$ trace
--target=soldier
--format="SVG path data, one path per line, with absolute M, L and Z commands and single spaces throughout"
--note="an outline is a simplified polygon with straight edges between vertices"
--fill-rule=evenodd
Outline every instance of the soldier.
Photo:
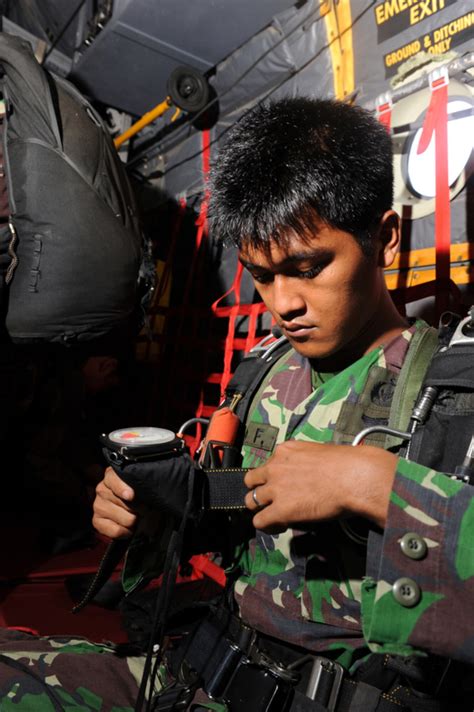
M 449 660 L 473 663 L 473 623 L 468 602 L 474 575 L 474 548 L 468 538 L 473 502 L 471 487 L 399 455 L 402 440 L 373 431 L 357 449 L 348 446 L 367 425 L 387 426 L 406 408 L 409 387 L 418 391 L 423 377 L 414 353 L 427 352 L 432 331 L 422 320 L 408 321 L 398 313 L 387 291 L 382 270 L 392 264 L 399 244 L 399 218 L 393 210 L 391 141 L 384 128 L 362 109 L 333 101 L 294 98 L 256 108 L 237 124 L 219 155 L 211 186 L 212 229 L 221 240 L 238 245 L 239 257 L 291 348 L 273 365 L 252 400 L 241 447 L 248 491 L 245 502 L 253 520 L 251 532 L 234 518 L 206 531 L 205 545 L 219 552 L 230 533 L 236 544 L 228 572 L 227 608 L 214 609 L 211 616 L 180 649 L 184 664 L 167 651 L 157 679 L 167 693 L 154 700 L 157 709 L 199 709 L 228 710 L 398 711 L 471 710 L 473 698 Z M 109 649 L 75 642 L 65 648 L 36 641 L 36 653 L 23 642 L 13 649 L 1 645 L 2 660 L 22 661 L 24 674 L 11 667 L 0 673 L 0 689 L 13 710 L 53 710 L 51 699 L 68 700 L 68 710 L 89 703 L 91 709 L 131 709 L 136 691 L 132 677 L 144 662 L 142 657 L 119 662 Z M 135 491 L 110 468 L 97 488 L 94 523 L 99 532 L 115 539 L 133 536 L 138 516 L 134 505 Z M 183 669 L 200 667 L 202 659 L 210 660 L 189 696 Z M 23 695 L 26 671 L 37 694 L 44 706 L 28 707 Z M 126 571 L 136 575 L 141 553 L 136 545 L 129 550 Z M 459 596 L 468 611 L 457 624 L 451 614 Z M 74 672 L 63 656 L 90 652 L 77 658 Z M 49 688 L 36 682 L 48 674 Z M 82 670 L 89 657 L 90 679 Z M 198 530 L 191 537 L 197 547 Z

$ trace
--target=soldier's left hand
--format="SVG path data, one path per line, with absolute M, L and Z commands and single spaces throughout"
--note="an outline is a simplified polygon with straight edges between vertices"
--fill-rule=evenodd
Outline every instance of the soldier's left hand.
M 380 448 L 362 445 L 354 448 L 346 445 L 323 444 L 300 441 L 288 441 L 277 446 L 274 453 L 264 465 L 246 473 L 245 482 L 250 491 L 245 498 L 246 507 L 255 513 L 253 523 L 256 528 L 274 533 L 286 529 L 291 526 L 352 515 L 364 516 L 384 528 L 398 457 Z

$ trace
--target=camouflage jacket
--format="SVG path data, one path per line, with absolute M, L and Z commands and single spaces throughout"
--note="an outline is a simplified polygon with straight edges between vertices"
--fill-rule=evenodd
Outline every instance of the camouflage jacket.
M 349 537 L 338 521 L 318 523 L 308 532 L 289 530 L 280 535 L 272 536 L 259 531 L 241 555 L 237 565 L 240 575 L 235 585 L 235 595 L 242 619 L 264 633 L 317 652 L 330 652 L 346 665 L 350 665 L 354 659 L 367 653 L 367 643 L 362 632 L 361 587 L 366 570 L 366 544 Z M 314 379 L 309 361 L 292 350 L 279 360 L 268 375 L 255 398 L 249 414 L 243 450 L 245 467 L 255 467 L 263 463 L 277 444 L 289 439 L 323 442 L 350 443 L 358 432 L 369 425 L 386 424 L 389 416 L 391 397 L 414 330 L 426 326 L 419 322 L 385 347 L 380 347 L 367 354 L 341 372 L 314 386 Z M 370 444 L 383 446 L 386 436 L 378 434 L 371 437 Z M 261 448 L 262 433 L 268 433 L 265 443 L 265 449 Z M 254 444 L 251 437 L 254 432 L 258 432 L 259 442 Z
M 421 465 L 399 458 L 386 527 L 383 533 L 374 529 L 369 532 L 367 548 L 346 536 L 338 522 L 317 524 L 311 533 L 288 531 L 274 538 L 259 531 L 242 554 L 239 563 L 241 574 L 235 585 L 235 594 L 242 618 L 261 631 L 312 650 L 332 653 L 347 667 L 368 650 L 381 653 L 410 654 L 428 651 L 472 663 L 474 659 L 472 616 L 453 616 L 457 608 L 470 612 L 469 600 L 474 587 L 474 500 L 471 487 Z M 312 391 L 309 363 L 294 352 L 282 358 L 267 378 L 256 399 L 248 423 L 270 424 L 278 428 L 277 443 L 289 438 L 326 442 L 350 442 L 358 430 L 387 418 L 387 408 L 413 332 L 425 326 L 419 322 L 384 348 L 378 348 Z M 255 467 L 272 453 L 253 447 L 248 437 L 244 446 L 244 466 Z M 384 446 L 383 436 L 375 436 L 369 444 Z
M 348 667 L 370 651 L 399 654 L 432 652 L 474 662 L 472 625 L 464 616 L 458 626 L 451 615 L 460 599 L 469 611 L 468 597 L 474 580 L 474 546 L 469 544 L 468 531 L 474 524 L 474 501 L 470 487 L 423 466 L 399 458 L 385 532 L 363 523 L 368 544 L 361 539 L 360 522 L 348 521 L 351 530 L 359 532 L 353 537 L 338 521 L 318 523 L 308 532 L 289 530 L 275 537 L 259 531 L 239 548 L 229 574 L 234 581 L 234 597 L 243 620 L 261 632 L 308 649 L 328 654 Z M 274 365 L 255 397 L 248 418 L 243 451 L 244 467 L 256 467 L 268 458 L 276 445 L 289 438 L 321 442 L 349 443 L 362 428 L 388 420 L 392 395 L 414 332 L 427 326 L 419 321 L 389 344 L 373 350 L 343 371 L 314 387 L 310 362 L 291 350 Z M 384 448 L 385 436 L 377 434 L 364 442 Z M 268 434 L 263 449 L 254 434 L 262 432 L 262 425 Z M 407 554 L 413 546 L 422 548 L 421 557 Z

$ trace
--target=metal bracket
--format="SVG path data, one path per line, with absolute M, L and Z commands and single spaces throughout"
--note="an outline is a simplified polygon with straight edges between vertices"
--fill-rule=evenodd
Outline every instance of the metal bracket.
M 270 341 L 275 338 L 273 334 L 270 334 L 265 337 L 250 350 L 249 354 L 263 359 L 264 360 L 268 360 L 272 353 L 282 344 L 287 340 L 287 336 L 281 336 L 269 344 Z
M 447 348 L 450 348 L 457 345 L 474 345 L 474 306 L 470 308 L 468 317 L 460 321 L 451 339 Z M 472 329 L 472 335 L 466 334 L 466 328 L 469 324 Z
M 445 65 L 432 71 L 428 76 L 430 89 L 434 91 L 449 84 L 449 74 L 448 69 L 446 65 Z
M 392 92 L 386 92 L 379 95 L 376 99 L 375 103 L 376 107 L 376 111 L 377 117 L 379 117 L 384 114 L 392 110 L 393 103 L 392 96 Z
M 324 673 L 333 675 L 332 686 L 328 701 L 320 701 L 327 708 L 328 712 L 334 712 L 336 705 L 339 692 L 342 684 L 344 673 L 344 669 L 339 663 L 320 656 L 315 656 L 312 670 L 306 693 L 306 696 L 312 700 L 318 700 L 318 691 Z

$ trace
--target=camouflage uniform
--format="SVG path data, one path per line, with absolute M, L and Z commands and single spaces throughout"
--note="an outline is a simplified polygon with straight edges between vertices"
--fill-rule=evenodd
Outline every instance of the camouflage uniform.
M 242 573 L 235 585 L 235 594 L 243 620 L 264 633 L 316 652 L 329 653 L 346 667 L 368 651 L 362 627 L 362 585 L 366 570 L 366 547 L 348 537 L 338 521 L 317 524 L 310 533 L 290 530 L 274 537 L 259 531 L 237 563 Z M 414 330 L 415 326 L 405 332 L 385 348 L 379 347 L 363 357 L 335 376 L 327 378 L 314 389 L 314 379 L 309 361 L 292 350 L 281 359 L 269 375 L 249 416 L 250 423 L 269 424 L 278 429 L 276 444 L 291 439 L 319 442 L 350 443 L 358 432 L 369 425 L 386 424 L 389 415 L 391 396 Z M 272 454 L 245 442 L 244 447 L 244 467 L 256 467 Z M 365 443 L 383 446 L 385 435 L 376 434 L 366 439 Z
M 472 624 L 463 616 L 456 626 L 451 613 L 460 603 L 468 610 L 474 570 L 474 547 L 469 541 L 474 522 L 474 502 L 470 487 L 415 463 L 399 460 L 384 534 L 365 523 L 368 545 L 357 535 L 347 536 L 347 526 L 335 521 L 316 524 L 310 533 L 292 530 L 273 536 L 257 531 L 254 538 L 239 548 L 230 574 L 235 576 L 234 594 L 242 620 L 268 635 L 332 657 L 348 668 L 370 652 L 417 653 L 427 650 L 472 662 L 474 657 Z M 385 347 L 379 347 L 336 375 L 316 378 L 307 360 L 291 350 L 274 365 L 253 401 L 247 424 L 247 435 L 243 446 L 244 466 L 254 468 L 270 456 L 273 447 L 261 448 L 251 436 L 253 424 L 271 429 L 275 445 L 289 439 L 323 442 L 350 443 L 356 433 L 368 425 L 387 423 L 393 391 L 414 333 L 426 326 L 418 322 Z M 33 663 L 30 651 L 40 642 L 27 642 L 28 652 L 13 653 L 1 645 L 0 652 L 23 662 L 44 678 L 46 668 L 51 689 L 62 696 L 64 687 L 74 700 L 66 709 L 126 710 L 133 704 L 133 695 L 123 702 L 119 685 L 133 677 L 126 660 L 118 660 L 110 649 L 82 642 L 77 650 L 59 648 L 50 639 L 42 642 L 48 649 Z M 24 704 L 24 689 L 31 689 L 31 679 L 0 664 L 0 699 L 12 704 L 0 710 L 53 710 L 42 688 L 37 688 L 43 707 Z M 74 675 L 70 680 L 58 673 L 64 652 L 90 652 L 96 679 L 117 681 L 109 691 L 100 681 L 96 687 L 84 664 L 90 656 L 74 656 Z M 393 583 L 402 576 L 413 578 L 420 586 L 419 602 L 407 608 L 393 596 Z M 409 531 L 423 537 L 429 553 L 421 560 L 408 558 L 400 549 L 400 539 Z M 128 560 L 133 578 L 123 583 L 132 588 L 139 578 L 132 561 L 141 555 L 137 546 Z M 378 433 L 365 442 L 383 447 L 386 438 Z M 224 705 L 202 702 L 207 709 L 224 710 Z M 81 703 L 86 687 L 90 702 Z M 49 644 L 55 649 L 55 657 L 51 658 Z M 349 520 L 351 530 L 359 525 Z M 129 683 L 127 695 L 135 686 Z
M 116 655 L 112 644 L 96 644 L 85 640 L 63 636 L 38 638 L 12 630 L 0 630 L 0 712 L 55 712 L 59 710 L 75 710 L 82 712 L 93 710 L 100 712 L 133 712 L 143 668 L 143 656 L 127 657 Z
M 471 486 L 454 480 L 429 468 L 400 459 L 392 493 L 387 523 L 383 536 L 374 536 L 368 561 L 367 575 L 362 584 L 362 609 L 363 631 L 371 650 L 382 653 L 412 654 L 420 649 L 472 664 L 474 660 L 474 620 L 471 612 L 474 593 L 474 500 Z M 420 587 L 421 595 L 418 603 L 410 608 L 401 607 L 392 594 L 392 585 L 402 576 L 415 580 Z M 428 548 L 428 555 L 420 560 L 408 558 L 401 552 L 400 541 L 407 532 L 415 532 L 424 539 Z
M 319 523 L 310 534 L 291 530 L 273 537 L 258 531 L 239 561 L 242 573 L 234 588 L 242 619 L 263 632 L 314 651 L 332 652 L 346 668 L 367 651 L 407 655 L 427 651 L 470 663 L 474 662 L 474 621 L 472 616 L 453 617 L 454 610 L 469 611 L 474 591 L 474 500 L 471 487 L 421 465 L 399 458 L 384 533 L 372 528 L 368 533 L 368 547 L 362 547 L 346 536 L 338 522 Z M 415 330 L 424 327 L 420 321 L 384 348 L 376 349 L 312 391 L 309 362 L 294 352 L 280 360 L 261 390 L 249 420 L 258 423 L 270 423 L 278 428 L 277 442 L 292 439 L 322 442 L 348 442 L 363 428 L 386 419 L 386 408 Z M 411 606 L 402 605 L 393 594 L 393 586 L 401 577 L 412 579 L 419 588 L 419 600 Z M 415 533 L 427 545 L 427 555 L 420 559 L 407 557 L 399 544 L 407 533 Z M 244 444 L 244 466 L 255 467 L 271 454 Z M 375 435 L 364 440 L 368 444 L 384 446 L 384 435 Z

